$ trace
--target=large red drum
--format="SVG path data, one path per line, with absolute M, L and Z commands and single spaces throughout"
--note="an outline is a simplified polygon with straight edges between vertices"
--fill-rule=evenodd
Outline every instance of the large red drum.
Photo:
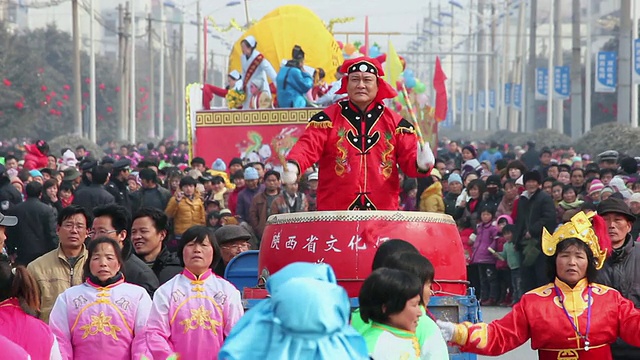
M 466 277 L 466 265 L 460 237 L 454 221 L 449 215 L 419 212 L 383 211 L 328 211 L 275 215 L 270 217 L 263 235 L 260 250 L 258 268 L 260 272 L 272 274 L 290 263 L 299 261 L 331 264 L 340 284 L 346 289 L 350 297 L 357 297 L 362 283 L 370 273 L 373 259 L 378 246 L 389 239 L 403 239 L 413 244 L 434 264 L 436 271 L 436 283 L 432 286 L 436 295 L 465 295 L 467 286 Z

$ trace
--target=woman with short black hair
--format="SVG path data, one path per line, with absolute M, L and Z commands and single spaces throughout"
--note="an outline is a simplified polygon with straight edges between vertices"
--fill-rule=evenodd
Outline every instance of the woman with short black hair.
M 372 272 L 363 284 L 359 294 L 360 316 L 364 322 L 371 322 L 371 326 L 361 332 L 367 344 L 367 348 L 371 357 L 377 360 L 406 359 L 420 359 L 421 351 L 419 343 L 415 333 L 419 319 L 422 315 L 421 304 L 423 285 L 416 276 L 404 271 L 386 268 L 381 268 Z

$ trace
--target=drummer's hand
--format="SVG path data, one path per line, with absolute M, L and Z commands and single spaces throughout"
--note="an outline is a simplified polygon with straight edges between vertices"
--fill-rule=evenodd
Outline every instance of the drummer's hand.
M 284 167 L 284 171 L 282 179 L 284 184 L 287 185 L 291 185 L 296 183 L 298 178 L 298 171 L 297 167 L 293 164 L 291 163 L 287 163 L 285 169 Z
M 456 326 L 454 323 L 446 321 L 436 320 L 436 323 L 440 330 L 443 337 L 446 342 L 448 342 L 452 341 L 455 332 Z
M 430 146 L 429 142 L 426 142 L 422 147 L 418 141 L 417 146 L 417 162 L 419 170 L 428 171 L 433 167 L 435 163 L 435 158 Z

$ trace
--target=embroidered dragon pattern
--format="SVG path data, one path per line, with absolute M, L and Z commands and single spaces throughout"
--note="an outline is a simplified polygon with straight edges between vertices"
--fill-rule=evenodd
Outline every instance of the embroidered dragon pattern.
M 392 158 L 393 153 L 395 148 L 391 141 L 393 138 L 393 134 L 389 132 L 385 132 L 384 137 L 385 149 L 382 153 L 381 171 L 384 178 L 387 179 L 391 176 L 393 170 L 394 162 Z
M 337 133 L 339 139 L 336 144 L 338 152 L 336 159 L 335 171 L 337 176 L 342 176 L 347 169 L 348 164 L 347 161 L 347 156 L 348 152 L 345 146 L 346 136 L 346 129 L 340 128 Z

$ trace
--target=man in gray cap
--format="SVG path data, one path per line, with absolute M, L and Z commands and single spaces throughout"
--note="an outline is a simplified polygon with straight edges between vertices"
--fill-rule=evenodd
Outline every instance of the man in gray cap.
M 603 152 L 598 155 L 598 160 L 600 169 L 610 169 L 617 170 L 618 166 L 617 161 L 618 161 L 619 153 L 614 150 L 610 150 Z
M 636 308 L 640 308 L 640 246 L 636 246 L 635 240 L 630 235 L 635 217 L 626 203 L 620 199 L 612 197 L 599 203 L 597 210 L 599 214 L 606 221 L 608 233 L 612 241 L 613 253 L 606 261 L 603 267 L 598 273 L 596 282 L 616 289 L 626 298 L 630 300 L 635 304 Z M 640 348 L 633 347 L 618 339 L 611 347 L 614 360 L 640 359 Z
M 214 270 L 216 274 L 222 277 L 224 274 L 227 264 L 236 256 L 241 253 L 251 249 L 251 245 L 249 241 L 251 238 L 251 234 L 243 227 L 239 225 L 224 225 L 215 232 L 216 239 L 221 251 L 221 260 Z

